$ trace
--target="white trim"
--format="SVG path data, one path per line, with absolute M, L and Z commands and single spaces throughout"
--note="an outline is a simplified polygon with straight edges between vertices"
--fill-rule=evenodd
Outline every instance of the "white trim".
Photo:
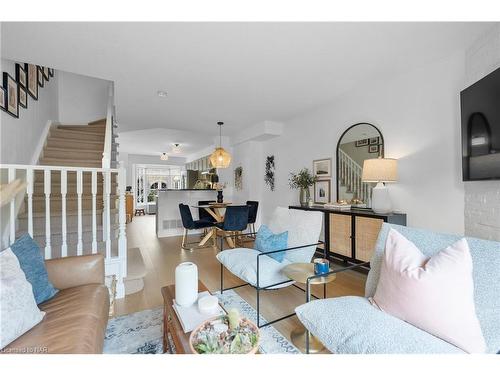
M 41 157 L 48 138 L 48 136 L 52 127 L 58 124 L 58 123 L 51 120 L 48 120 L 41 134 L 38 142 L 37 145 L 34 150 L 31 160 L 31 165 L 37 165 Z

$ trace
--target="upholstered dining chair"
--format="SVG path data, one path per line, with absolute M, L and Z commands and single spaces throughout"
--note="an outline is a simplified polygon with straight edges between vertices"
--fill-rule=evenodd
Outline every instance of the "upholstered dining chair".
M 243 247 L 224 250 L 222 238 L 219 252 L 216 256 L 221 265 L 220 292 L 251 285 L 256 290 L 257 312 L 257 324 L 259 328 L 264 327 L 295 315 L 295 313 L 261 324 L 260 317 L 260 295 L 262 291 L 279 289 L 293 285 L 296 283 L 287 277 L 280 271 L 286 266 L 292 263 L 310 263 L 320 243 L 319 239 L 323 221 L 323 213 L 316 211 L 306 211 L 290 209 L 283 207 L 277 207 L 267 225 L 273 233 L 279 233 L 288 232 L 287 248 L 266 252 L 261 252 L 257 250 Z M 224 289 L 224 268 L 246 283 L 231 287 Z M 278 261 L 269 255 L 286 252 L 282 261 Z
M 198 214 L 199 220 L 202 220 L 214 223 L 218 222 L 217 221 L 205 208 L 201 207 L 199 207 L 198 210 Z M 203 201 L 198 201 L 198 206 L 205 206 L 217 202 L 214 200 L 207 200 Z M 203 229 L 203 234 L 206 234 L 207 230 L 207 228 Z
M 246 203 L 249 208 L 249 212 L 248 223 L 250 227 L 250 231 L 251 233 L 255 233 L 256 232 L 255 228 L 255 224 L 257 216 L 259 203 L 258 201 L 247 201 Z M 254 238 L 254 235 L 250 235 L 253 236 Z
M 210 221 L 202 220 L 193 220 L 193 218 L 189 206 L 181 203 L 179 204 L 179 208 L 184 230 L 181 247 L 185 250 L 191 250 L 203 248 L 208 247 L 214 247 L 216 244 L 215 239 L 213 236 L 211 245 L 205 245 L 201 246 L 194 243 L 187 243 L 187 237 L 189 230 L 196 230 L 210 228 L 214 227 L 214 223 Z M 196 245 L 195 247 L 189 247 L 192 245 Z
M 248 227 L 249 210 L 249 206 L 245 205 L 231 205 L 226 207 L 226 210 L 224 216 L 224 221 L 219 223 L 213 224 L 222 231 L 223 231 L 226 236 L 227 241 L 231 247 L 235 247 L 232 238 L 237 242 L 238 237 L 237 235 Z M 227 236 L 228 233 L 231 236 Z

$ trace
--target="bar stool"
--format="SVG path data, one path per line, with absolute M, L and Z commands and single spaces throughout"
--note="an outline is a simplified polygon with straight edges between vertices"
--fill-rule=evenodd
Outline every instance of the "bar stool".
M 228 232 L 232 235 L 236 234 L 245 230 L 248 226 L 249 210 L 249 206 L 245 205 L 241 206 L 235 206 L 231 205 L 226 207 L 226 209 L 223 222 L 213 224 L 218 228 L 224 232 Z M 229 245 L 234 248 L 235 247 L 231 237 L 227 237 L 226 239 Z M 221 249 L 222 251 L 222 244 Z
M 189 246 L 197 243 L 187 243 L 187 239 L 188 231 L 191 230 L 203 229 L 210 228 L 214 227 L 214 223 L 208 221 L 202 220 L 193 220 L 193 218 L 189 206 L 181 203 L 179 204 L 179 208 L 184 229 L 181 247 L 185 250 L 202 249 L 200 248 L 212 247 L 216 245 L 215 240 L 215 236 L 213 236 L 212 241 L 212 245 L 205 245 L 201 246 L 189 247 Z

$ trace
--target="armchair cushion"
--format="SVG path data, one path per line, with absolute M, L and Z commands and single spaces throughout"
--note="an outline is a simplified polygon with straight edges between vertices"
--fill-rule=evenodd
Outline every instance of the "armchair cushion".
M 235 248 L 237 249 L 225 250 L 217 254 L 217 259 L 232 273 L 236 276 L 245 281 L 253 286 L 257 286 L 257 257 L 261 252 L 253 249 L 241 248 Z M 283 262 L 279 262 L 268 256 L 261 256 L 259 260 L 259 286 L 263 287 L 290 280 L 281 273 L 281 269 L 291 262 L 284 258 Z M 292 282 L 274 287 L 281 288 L 290 285 Z
M 254 249 L 264 253 L 269 252 L 285 249 L 287 248 L 288 240 L 288 232 L 286 231 L 278 234 L 274 234 L 266 225 L 262 225 L 259 229 L 257 233 L 254 245 Z M 269 256 L 279 262 L 282 262 L 285 256 L 285 252 L 275 253 L 269 254 Z
M 332 353 L 345 354 L 398 354 L 465 353 L 456 347 L 403 321 L 383 312 L 371 305 L 367 298 L 350 296 L 336 298 L 317 300 L 302 305 L 296 308 L 297 316 L 306 328 L 326 346 Z

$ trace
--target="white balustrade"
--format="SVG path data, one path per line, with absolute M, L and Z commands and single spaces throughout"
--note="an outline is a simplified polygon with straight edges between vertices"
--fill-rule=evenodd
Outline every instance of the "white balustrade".
M 25 175 L 27 185 L 25 199 L 26 206 L 24 210 L 27 216 L 27 228 L 18 228 L 26 231 L 37 241 L 45 241 L 44 255 L 45 259 L 50 259 L 57 254 L 55 250 L 57 242 L 61 244 L 61 257 L 72 255 L 82 255 L 99 252 L 104 250 L 107 275 L 115 275 L 117 279 L 117 298 L 124 298 L 124 287 L 123 280 L 127 272 L 127 248 L 125 202 L 126 179 L 125 170 L 122 164 L 119 169 L 101 168 L 87 168 L 52 166 L 0 164 L 0 170 L 7 170 L 9 183 Z M 71 245 L 71 237 L 68 237 L 68 207 L 67 203 L 68 185 L 68 172 L 72 176 L 76 174 L 77 216 L 77 241 Z M 52 193 L 52 178 L 60 172 L 61 224 L 61 233 L 52 233 L 51 226 L 51 215 L 57 216 L 56 212 L 51 212 L 51 205 L 60 198 Z M 98 210 L 96 198 L 98 190 L 98 175 L 103 175 L 103 193 L 104 201 L 102 229 L 105 234 L 104 238 L 105 246 L 99 250 L 97 239 L 98 224 L 97 220 Z M 83 196 L 90 193 L 92 197 L 92 230 L 91 245 L 85 243 L 83 233 Z M 111 224 L 111 181 L 114 176 L 118 184 L 117 190 L 119 206 L 118 225 L 118 238 L 111 236 L 112 231 Z M 13 200 L 10 205 L 9 218 L 9 242 L 14 243 L 16 234 L 16 217 L 21 207 Z M 35 191 L 35 171 L 43 171 L 43 192 Z M 35 211 L 40 212 L 40 208 L 45 215 L 45 227 L 38 221 L 34 221 Z M 91 191 L 84 190 L 84 179 L 91 175 Z M 36 196 L 44 197 L 45 207 L 41 207 L 38 198 L 35 198 L 38 206 L 34 205 L 33 196 L 36 192 Z M 117 253 L 112 254 L 113 242 L 117 242 Z
M 369 206 L 371 206 L 371 194 L 372 186 L 368 183 L 362 182 L 362 167 L 343 151 L 340 148 L 338 153 L 340 169 L 339 178 L 342 184 L 345 185 L 347 190 L 350 190 L 354 197 L 360 199 Z

